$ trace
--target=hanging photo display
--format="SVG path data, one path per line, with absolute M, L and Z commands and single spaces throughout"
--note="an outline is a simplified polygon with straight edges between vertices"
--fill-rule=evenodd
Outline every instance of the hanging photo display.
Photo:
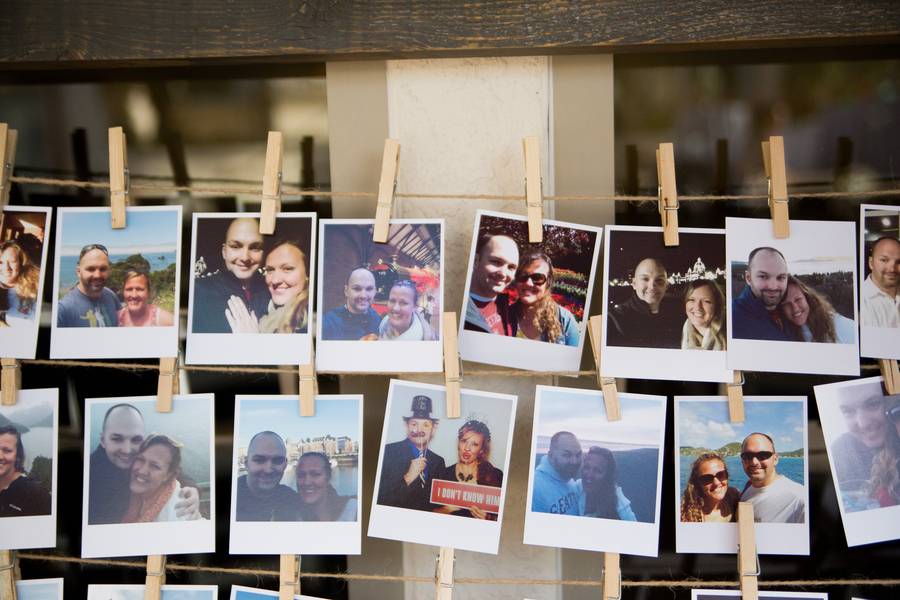
M 891 359 L 900 359 L 900 206 L 860 205 L 859 255 L 860 299 L 860 355 L 864 357 Z
M 314 213 L 279 213 L 274 234 L 264 236 L 259 232 L 259 213 L 194 213 L 186 359 L 188 364 L 304 364 L 309 362 L 312 346 L 311 316 L 316 242 Z
M 479 210 L 476 216 L 463 305 L 460 312 L 459 348 L 461 359 L 538 371 L 572 371 L 578 369 L 585 339 L 596 265 L 600 248 L 601 228 L 547 220 L 543 220 L 543 243 L 529 243 L 527 218 L 518 216 Z
M 174 395 L 172 412 L 163 413 L 156 411 L 156 396 L 86 399 L 82 528 L 82 557 L 92 557 L 198 553 L 215 551 L 214 394 Z
M 233 585 L 231 588 L 230 600 L 270 600 L 274 598 L 279 598 L 279 592 L 265 590 L 243 586 Z M 295 595 L 293 600 L 327 600 L 322 598 L 305 595 Z
M 715 396 L 680 397 L 675 396 L 675 489 L 676 551 L 686 553 L 736 553 L 738 541 L 737 508 L 739 501 L 753 504 L 757 552 L 763 554 L 809 555 L 809 490 L 806 397 L 744 397 L 745 423 L 730 422 L 727 398 Z
M 64 578 L 48 578 L 46 579 L 20 580 L 15 581 L 17 600 L 63 600 L 64 582 Z
M 816 399 L 848 547 L 891 540 L 900 538 L 900 405 L 900 394 L 887 395 L 884 391 L 882 377 L 873 377 L 830 384 L 815 386 Z
M 391 379 L 368 536 L 495 554 L 498 552 L 517 398 L 511 395 L 468 390 L 461 390 L 461 418 L 446 418 L 446 394 L 445 387 Z
M 622 418 L 614 422 L 607 419 L 602 392 L 554 387 L 538 385 L 536 391 L 535 410 L 524 534 L 524 543 L 546 546 L 649 556 L 658 556 L 660 495 L 666 406 L 665 397 L 634 394 L 619 394 Z
M 316 359 L 318 369 L 324 371 L 351 372 L 437 372 L 443 369 L 441 326 L 444 272 L 443 219 L 420 220 L 396 219 L 390 221 L 387 243 L 373 242 L 374 220 L 324 220 L 320 222 L 321 251 L 319 261 L 321 283 L 319 287 Z
M 58 427 L 58 389 L 19 390 L 17 404 L 0 406 L 0 550 L 56 547 L 58 489 L 57 485 Z
M 605 275 L 604 282 L 603 375 L 612 377 L 720 382 L 731 381 L 732 373 L 727 366 L 727 345 L 725 287 L 725 230 L 679 228 L 679 246 L 665 247 L 661 227 L 608 226 L 606 230 Z
M 123 584 L 88 584 L 87 600 L 144 600 L 145 585 Z M 160 593 L 160 600 L 216 600 L 218 596 L 218 586 L 214 585 L 162 585 Z
M 42 305 L 44 276 L 46 268 L 51 212 L 51 208 L 6 206 L 0 212 L 0 349 L 4 358 L 35 359 Z
M 55 258 L 51 349 L 50 358 L 145 358 L 178 355 L 178 331 L 181 231 L 182 206 L 128 207 L 127 228 L 112 229 L 110 208 L 59 208 Z
M 859 375 L 859 349 L 856 320 L 857 311 L 856 292 L 855 227 L 853 222 L 791 221 L 791 236 L 785 239 L 774 239 L 771 220 L 727 217 L 726 222 L 726 238 L 728 269 L 727 283 L 728 313 L 728 367 L 737 370 L 846 375 Z
M 363 399 L 361 395 L 320 395 L 315 398 L 315 416 L 301 417 L 297 396 L 238 396 L 236 397 L 234 451 L 232 474 L 230 544 L 231 554 L 359 554 L 361 550 L 362 463 L 361 459 Z

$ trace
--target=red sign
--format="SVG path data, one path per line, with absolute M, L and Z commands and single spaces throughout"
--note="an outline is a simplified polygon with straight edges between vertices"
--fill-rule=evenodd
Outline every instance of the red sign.
M 500 507 L 501 488 L 497 487 L 452 481 L 435 479 L 432 483 L 430 501 L 431 503 L 463 508 L 477 507 L 489 513 L 498 514 Z

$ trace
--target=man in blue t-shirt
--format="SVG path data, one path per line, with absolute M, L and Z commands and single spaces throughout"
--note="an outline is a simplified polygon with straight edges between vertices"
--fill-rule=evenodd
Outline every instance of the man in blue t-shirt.
M 582 465 L 582 447 L 573 433 L 565 431 L 561 431 L 554 434 L 551 439 L 548 454 L 544 456 L 535 471 L 532 498 L 532 511 L 537 512 L 580 516 L 579 500 L 580 492 L 574 479 Z
M 57 312 L 57 327 L 116 327 L 118 322 L 117 314 L 121 306 L 118 298 L 113 291 L 105 287 L 110 273 L 109 257 L 107 248 L 100 244 L 89 244 L 81 249 L 76 267 L 78 282 L 58 303 Z

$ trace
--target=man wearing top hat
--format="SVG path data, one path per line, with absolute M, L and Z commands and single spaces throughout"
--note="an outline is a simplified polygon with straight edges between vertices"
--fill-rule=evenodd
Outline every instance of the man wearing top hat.
M 410 509 L 430 511 L 434 507 L 430 502 L 431 483 L 436 474 L 445 469 L 445 460 L 428 448 L 438 425 L 438 419 L 432 417 L 432 398 L 422 395 L 418 395 L 412 398 L 411 416 L 404 416 L 407 433 L 406 439 L 386 445 L 384 449 L 378 499 L 378 504 Z

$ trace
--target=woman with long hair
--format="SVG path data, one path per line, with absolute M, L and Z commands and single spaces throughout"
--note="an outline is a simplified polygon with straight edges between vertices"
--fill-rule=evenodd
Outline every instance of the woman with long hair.
M 13 425 L 0 426 L 0 517 L 48 515 L 51 513 L 51 500 L 50 495 L 39 482 L 29 477 L 25 472 L 26 457 L 20 431 Z
M 124 301 L 124 307 L 118 312 L 118 327 L 173 326 L 174 318 L 171 313 L 150 302 L 150 298 L 152 293 L 149 274 L 145 270 L 130 268 L 125 271 L 121 296 Z
M 681 349 L 714 350 L 725 350 L 727 345 L 725 310 L 725 298 L 719 286 L 711 280 L 701 279 L 689 283 L 683 297 L 683 301 L 686 318 L 682 328 Z
M 693 462 L 681 502 L 681 522 L 736 522 L 736 511 L 740 498 L 740 491 L 728 485 L 728 469 L 722 456 L 716 453 L 703 453 Z
M 398 279 L 392 286 L 389 292 L 388 303 L 388 312 L 382 320 L 379 327 L 378 339 L 382 340 L 415 341 L 428 341 L 436 339 L 435 332 L 418 308 L 419 294 L 415 282 L 409 279 Z
M 785 318 L 795 325 L 798 331 L 798 341 L 832 343 L 854 343 L 856 334 L 856 324 L 851 320 L 839 314 L 833 307 L 827 298 L 794 276 L 789 275 L 786 289 L 780 308 Z
M 552 288 L 554 280 L 552 259 L 542 251 L 534 251 L 522 257 L 517 268 L 514 283 L 518 298 L 511 308 L 511 318 L 512 334 L 516 337 L 578 347 L 580 336 L 577 323 L 571 312 L 557 303 L 552 296 Z
M 584 516 L 629 521 L 636 521 L 636 517 L 631 507 L 630 500 L 626 497 L 617 482 L 617 466 L 614 456 L 610 450 L 596 446 L 592 446 L 582 459 L 582 478 L 575 484 L 580 486 L 580 513 Z
M 181 487 L 178 478 L 181 473 L 182 454 L 181 450 L 183 445 L 165 434 L 150 434 L 142 443 L 131 467 L 129 484 L 130 498 L 128 507 L 121 523 L 158 522 L 188 520 L 179 518 L 174 507 L 181 497 Z
M 884 446 L 874 457 L 869 480 L 866 487 L 867 493 L 882 507 L 900 505 L 900 395 L 893 395 L 888 397 L 888 402 L 885 414 L 888 428 Z
M 458 430 L 457 443 L 458 461 L 443 471 L 435 474 L 435 479 L 496 487 L 502 487 L 503 479 L 503 472 L 490 463 L 491 447 L 491 431 L 484 422 L 470 418 Z M 441 506 L 434 511 L 479 519 L 497 520 L 497 515 L 486 511 L 476 506 L 466 509 L 450 506 Z
M 358 501 L 355 496 L 340 496 L 331 483 L 332 469 L 329 457 L 321 452 L 306 452 L 298 458 L 295 469 L 296 487 L 300 501 L 299 510 L 299 521 L 357 521 Z
M 16 322 L 26 320 L 30 321 L 34 319 L 40 276 L 40 269 L 30 259 L 22 247 L 14 240 L 8 240 L 0 244 L 0 293 L 7 295 L 6 323 L 13 327 Z

